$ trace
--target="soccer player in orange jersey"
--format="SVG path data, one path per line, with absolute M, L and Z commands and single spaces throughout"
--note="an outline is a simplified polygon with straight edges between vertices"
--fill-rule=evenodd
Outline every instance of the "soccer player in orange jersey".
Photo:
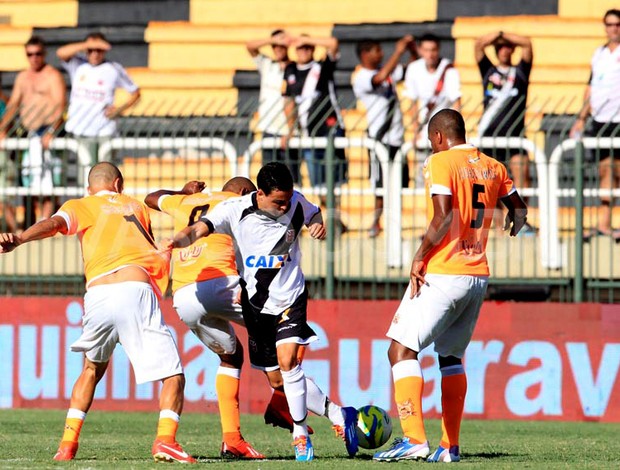
M 221 453 L 223 458 L 261 459 L 265 457 L 243 439 L 240 430 L 239 397 L 241 368 L 243 364 L 243 349 L 230 322 L 245 326 L 238 297 L 241 291 L 232 238 L 224 234 L 214 234 L 208 239 L 202 238 L 190 247 L 174 250 L 172 257 L 172 287 L 174 295 L 174 307 L 181 318 L 203 343 L 220 357 L 221 363 L 216 376 L 216 388 L 223 438 Z M 175 234 L 194 222 L 222 201 L 231 197 L 240 196 L 256 190 L 255 184 L 245 177 L 235 177 L 225 183 L 221 192 L 204 192 L 205 182 L 190 181 L 179 191 L 162 189 L 149 194 L 144 202 L 153 209 L 163 211 L 173 217 Z M 265 413 L 265 422 L 293 431 L 293 423 L 283 389 L 281 372 L 277 369 L 265 372 L 273 389 L 273 395 Z
M 221 363 L 216 375 L 216 388 L 223 438 L 220 456 L 228 458 L 261 459 L 265 457 L 243 438 L 240 431 L 239 394 L 241 369 L 243 362 L 243 349 L 231 324 L 233 322 L 244 326 L 241 307 L 237 300 L 240 290 L 232 239 L 228 235 L 218 234 L 208 239 L 203 238 L 191 247 L 175 250 L 172 255 L 173 269 L 172 275 L 174 299 L 174 307 L 182 320 L 205 345 L 220 357 Z M 256 190 L 255 186 L 248 178 L 236 177 L 226 183 L 221 192 L 201 192 L 205 187 L 204 182 L 189 181 L 181 191 L 161 190 L 149 194 L 144 202 L 153 209 L 163 211 L 173 217 L 175 233 L 194 223 L 202 215 L 222 201 L 231 197 L 240 196 Z M 282 392 L 282 401 L 286 401 Z
M 502 164 L 480 152 L 477 148 L 466 143 L 465 126 L 462 116 L 456 110 L 444 109 L 431 118 L 428 131 L 433 153 L 424 164 L 429 226 L 412 263 L 409 286 L 395 314 L 387 334 L 392 340 L 388 353 L 393 375 L 395 399 L 404 436 L 389 449 L 375 454 L 374 459 L 381 461 L 427 458 L 432 462 L 454 462 L 460 460 L 459 435 L 467 384 L 462 358 L 471 338 L 486 291 L 489 273 L 486 252 L 488 234 L 497 200 L 501 201 L 508 209 L 504 229 L 515 237 L 526 222 L 527 208 Z M 442 377 L 442 436 L 438 448 L 431 456 L 422 418 L 422 396 L 424 383 L 418 353 L 434 341 Z
M 93 400 L 96 385 L 103 377 L 116 344 L 121 343 L 131 363 L 138 384 L 161 380 L 160 416 L 152 452 L 155 461 L 176 461 L 184 463 L 196 463 L 195 459 L 186 453 L 176 441 L 179 418 L 183 408 L 185 380 L 179 354 L 173 338 L 162 317 L 158 299 L 168 283 L 169 257 L 156 248 L 151 232 L 148 210 L 143 203 L 122 194 L 123 178 L 118 168 L 110 163 L 99 163 L 90 170 L 88 178 L 88 196 L 68 201 L 50 218 L 36 223 L 21 234 L 0 233 L 0 253 L 6 253 L 27 242 L 52 237 L 59 233 L 65 235 L 77 234 L 81 244 L 86 280 L 82 336 L 71 346 L 72 351 L 85 352 L 84 367 L 73 388 L 63 436 L 54 460 L 73 460 L 78 449 L 78 439 L 84 420 Z

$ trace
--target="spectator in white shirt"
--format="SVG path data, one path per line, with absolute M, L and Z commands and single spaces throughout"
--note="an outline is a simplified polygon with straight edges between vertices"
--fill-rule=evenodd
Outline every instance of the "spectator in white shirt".
M 415 44 L 412 36 L 407 35 L 397 42 L 393 53 L 386 63 L 382 65 L 384 54 L 380 43 L 375 40 L 362 40 L 357 45 L 357 54 L 361 63 L 353 73 L 351 81 L 356 98 L 362 102 L 365 108 L 368 125 L 368 136 L 384 144 L 388 150 L 390 161 L 394 159 L 403 142 L 404 131 L 399 99 L 396 90 L 396 83 L 403 80 L 404 71 L 400 61 L 404 53 L 408 50 L 415 59 Z M 389 186 L 384 181 L 381 167 L 374 152 L 370 152 L 370 177 L 374 188 L 385 188 Z M 375 199 L 375 212 L 369 234 L 371 238 L 378 236 L 381 230 L 380 220 L 383 210 L 383 195 L 377 195 Z M 405 155 L 402 164 L 402 187 L 407 187 L 409 182 L 409 170 Z
M 620 137 L 620 10 L 613 9 L 606 12 L 604 16 L 605 31 L 607 36 L 607 43 L 596 49 L 591 62 L 591 74 L 584 98 L 584 105 L 578 117 L 571 130 L 571 137 L 576 138 L 584 131 L 586 121 L 590 115 L 593 119 L 585 132 L 586 136 L 601 137 Z M 620 182 L 620 147 L 614 146 L 605 150 L 611 151 L 611 155 L 606 153 L 602 154 L 598 160 L 599 166 L 599 180 L 600 188 L 608 190 L 618 186 Z M 596 235 L 611 235 L 615 241 L 620 243 L 620 230 L 612 230 L 612 198 L 606 195 L 601 197 L 601 204 L 597 226 L 583 236 L 585 241 Z
M 290 36 L 283 29 L 275 29 L 268 38 L 257 39 L 246 42 L 246 47 L 257 67 L 260 77 L 260 86 L 257 131 L 261 133 L 263 137 L 274 137 L 280 140 L 278 147 L 262 149 L 262 159 L 263 165 L 271 161 L 280 161 L 287 165 L 295 178 L 295 182 L 299 184 L 299 152 L 295 149 L 286 148 L 286 140 L 289 130 L 284 111 L 284 99 L 282 95 L 282 87 L 284 70 L 291 61 L 288 55 L 288 48 L 291 42 Z M 271 46 L 273 58 L 261 53 L 260 49 L 266 46 Z
M 66 131 L 82 141 L 91 150 L 91 164 L 96 163 L 98 148 L 102 141 L 114 136 L 117 130 L 116 118 L 138 101 L 140 97 L 140 90 L 120 63 L 107 61 L 105 57 L 111 46 L 103 34 L 96 32 L 88 35 L 85 41 L 68 44 L 57 49 L 57 55 L 70 76 L 71 86 L 67 121 L 65 127 Z M 114 105 L 114 96 L 116 88 L 123 88 L 130 94 L 128 99 L 118 107 Z

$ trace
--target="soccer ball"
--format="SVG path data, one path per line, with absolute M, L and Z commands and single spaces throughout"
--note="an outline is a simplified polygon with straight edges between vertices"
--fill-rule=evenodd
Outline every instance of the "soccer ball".
M 375 449 L 385 444 L 390 438 L 392 431 L 392 425 L 390 417 L 385 410 L 377 406 L 372 405 L 368 405 L 358 409 L 358 419 L 356 431 L 360 447 L 367 449 Z

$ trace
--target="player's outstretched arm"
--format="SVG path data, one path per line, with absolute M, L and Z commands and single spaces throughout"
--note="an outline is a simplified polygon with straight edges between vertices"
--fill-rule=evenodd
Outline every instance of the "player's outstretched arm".
M 505 221 L 504 231 L 510 229 L 510 236 L 516 236 L 526 223 L 527 219 L 527 206 L 516 190 L 508 196 L 501 199 L 502 202 L 508 210 Z
M 205 183 L 201 181 L 192 180 L 185 184 L 183 188 L 179 191 L 162 189 L 148 194 L 144 201 L 147 206 L 152 209 L 160 211 L 158 203 L 161 196 L 168 195 L 189 195 L 197 193 L 202 191 L 205 187 Z
M 190 226 L 186 227 L 175 235 L 171 242 L 170 248 L 181 248 L 189 246 L 202 237 L 207 236 L 211 233 L 211 229 L 209 225 L 201 220 L 200 220 Z
M 59 233 L 65 234 L 67 231 L 66 221 L 61 216 L 54 216 L 38 222 L 19 235 L 11 233 L 4 233 L 0 234 L 0 253 L 7 253 L 14 250 L 18 246 L 24 243 L 31 241 L 49 238 Z

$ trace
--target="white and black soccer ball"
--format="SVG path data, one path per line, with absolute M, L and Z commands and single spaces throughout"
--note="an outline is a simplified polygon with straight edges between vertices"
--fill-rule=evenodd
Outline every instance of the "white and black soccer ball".
M 377 406 L 372 405 L 368 405 L 358 409 L 358 420 L 356 430 L 360 447 L 367 449 L 375 449 L 385 444 L 389 439 L 392 432 L 392 424 L 391 419 L 385 410 Z

